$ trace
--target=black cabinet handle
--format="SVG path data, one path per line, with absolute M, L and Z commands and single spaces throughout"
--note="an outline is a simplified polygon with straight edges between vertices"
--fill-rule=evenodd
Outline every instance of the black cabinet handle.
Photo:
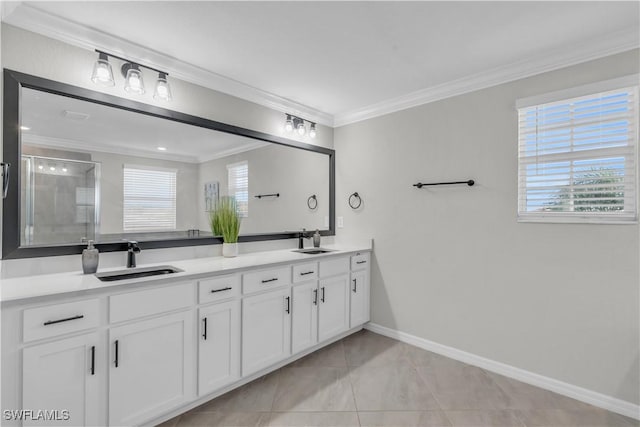
M 231 287 L 227 287 L 219 289 L 214 289 L 209 292 L 214 293 L 230 290 L 233 288 Z
M 286 297 L 285 298 L 287 304 L 286 306 L 286 310 L 285 310 L 287 314 L 290 314 L 290 297 L 288 296 Z
M 365 260 L 361 261 L 356 261 L 356 264 L 363 264 L 367 262 L 368 261 Z
M 204 340 L 207 340 L 207 319 L 205 316 L 203 319 L 203 335 L 202 335 Z
M 315 272 L 313 271 L 309 271 L 307 272 L 301 272 L 300 275 L 301 276 L 312 274 Z
M 316 305 L 318 304 L 318 290 L 316 289 L 313 290 L 314 293 L 314 297 L 313 304 Z
M 115 357 L 114 364 L 117 369 L 119 363 L 118 362 L 119 344 L 118 340 L 115 340 Z
M 263 284 L 266 283 L 276 281 L 279 279 L 277 278 L 273 278 L 269 279 L 263 280 L 261 281 Z
M 357 279 L 353 278 L 355 279 L 352 280 L 354 285 L 353 290 L 354 293 L 357 293 Z
M 95 375 L 95 346 L 92 346 L 91 349 L 91 375 Z
M 52 320 L 44 322 L 44 326 L 60 323 L 84 318 L 84 315 L 79 315 L 71 317 L 57 320 Z
M 321 300 L 324 304 L 325 300 L 325 287 L 322 287 L 321 290 Z

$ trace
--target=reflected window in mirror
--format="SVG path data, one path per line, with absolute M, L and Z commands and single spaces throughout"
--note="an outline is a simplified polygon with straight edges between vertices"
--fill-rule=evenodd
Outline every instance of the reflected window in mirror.
M 176 192 L 177 170 L 150 168 L 132 165 L 125 165 L 123 169 L 123 232 L 158 231 L 176 231 Z
M 238 210 L 241 218 L 247 218 L 249 214 L 248 207 L 249 179 L 248 162 L 246 161 L 236 163 L 227 165 L 228 177 L 228 195 L 234 197 L 236 201 Z

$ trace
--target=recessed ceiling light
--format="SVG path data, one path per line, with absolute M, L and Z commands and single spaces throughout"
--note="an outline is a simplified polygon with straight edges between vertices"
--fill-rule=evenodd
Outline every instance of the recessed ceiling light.
M 20 129 L 24 131 L 27 131 L 31 129 L 30 127 L 24 126 L 20 126 Z
M 157 147 L 157 150 L 161 151 L 165 151 L 168 149 L 165 147 Z

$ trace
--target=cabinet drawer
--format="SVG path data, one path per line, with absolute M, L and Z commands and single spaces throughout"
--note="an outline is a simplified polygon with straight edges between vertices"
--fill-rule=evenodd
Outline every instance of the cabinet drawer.
M 184 308 L 191 306 L 194 302 L 194 288 L 193 283 L 183 283 L 181 284 L 115 295 L 110 297 L 110 322 L 114 323 Z
M 310 280 L 316 279 L 318 275 L 318 263 L 307 263 L 303 264 L 293 265 L 293 282 L 298 283 Z
M 333 276 L 349 272 L 349 262 L 350 262 L 348 257 L 344 257 L 342 258 L 332 259 L 319 262 L 319 274 L 321 278 Z
M 359 270 L 364 269 L 368 267 L 370 263 L 370 253 L 369 252 L 365 253 L 358 253 L 355 255 L 351 256 L 351 270 Z
M 240 279 L 239 275 L 228 275 L 207 279 L 203 279 L 198 282 L 199 290 L 199 303 L 206 303 L 237 297 L 240 293 Z
M 243 274 L 243 293 L 247 294 L 278 287 L 291 284 L 291 269 L 290 265 L 285 267 L 275 268 L 266 270 L 262 270 Z
M 97 327 L 99 323 L 99 299 L 86 300 L 47 306 L 24 310 L 23 315 L 23 340 L 26 342 L 55 336 L 87 329 Z

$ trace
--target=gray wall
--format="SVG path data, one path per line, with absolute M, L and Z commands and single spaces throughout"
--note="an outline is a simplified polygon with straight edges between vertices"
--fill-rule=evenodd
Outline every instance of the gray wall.
M 372 321 L 381 325 L 635 403 L 639 403 L 639 225 L 517 224 L 517 135 L 515 99 L 638 72 L 639 55 L 637 50 L 402 111 L 336 129 L 334 142 L 337 153 L 337 215 L 344 216 L 345 229 L 338 229 L 338 238 L 374 238 L 375 261 L 372 272 Z M 475 178 L 477 185 L 420 189 L 411 186 L 418 181 L 457 180 Z M 357 190 L 364 199 L 364 208 L 354 212 L 345 204 L 349 194 Z
M 329 164 L 328 155 L 276 145 L 270 145 L 261 148 L 206 162 L 200 165 L 200 182 L 199 189 L 203 192 L 204 183 L 210 181 L 218 181 L 220 185 L 220 195 L 228 195 L 228 184 L 227 165 L 246 160 L 248 164 L 249 180 L 249 216 L 242 219 L 240 234 L 291 231 L 305 228 L 309 230 L 324 229 L 324 218 L 329 215 L 328 201 Z M 200 230 L 210 230 L 204 208 L 204 198 L 199 196 Z M 318 208 L 311 211 L 307 206 L 307 198 L 312 194 L 317 194 Z M 256 199 L 253 195 L 279 193 L 281 197 Z

